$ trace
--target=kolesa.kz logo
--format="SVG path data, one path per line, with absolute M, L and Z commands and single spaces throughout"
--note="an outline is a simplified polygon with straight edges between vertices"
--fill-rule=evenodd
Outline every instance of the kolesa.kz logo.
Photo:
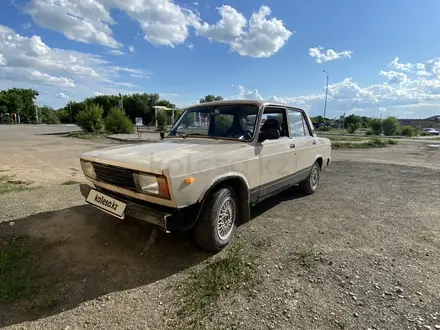
M 96 195 L 94 201 L 107 207 L 111 208 L 116 211 L 116 210 L 118 206 L 115 202 L 110 202 L 112 201 L 107 200 L 102 196 L 100 196 Z

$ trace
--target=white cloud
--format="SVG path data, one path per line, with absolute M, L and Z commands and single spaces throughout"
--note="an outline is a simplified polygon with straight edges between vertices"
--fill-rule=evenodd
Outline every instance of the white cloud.
M 129 51 L 133 53 L 135 51 L 135 47 L 133 46 L 129 46 Z
M 0 53 L 0 65 L 6 65 L 7 63 L 7 61 L 3 55 L 3 54 Z
M 115 82 L 114 84 L 118 86 L 120 86 L 130 88 L 134 88 L 138 87 L 138 86 L 132 83 L 128 82 Z
M 44 73 L 40 71 L 28 68 L 23 68 L 3 67 L 0 71 L 0 77 L 4 80 L 3 83 L 6 81 L 14 81 L 12 82 L 21 81 L 26 81 L 29 83 L 42 84 L 46 85 L 55 86 L 59 88 L 71 88 L 75 87 L 74 82 L 70 79 L 65 77 L 59 76 L 55 76 Z
M 171 0 L 89 0 L 85 1 L 67 0 L 31 0 L 25 7 L 26 12 L 30 14 L 36 24 L 62 33 L 69 39 L 86 43 L 95 43 L 113 48 L 118 48 L 123 46 L 114 39 L 111 27 L 115 23 L 110 13 L 110 9 L 117 9 L 126 13 L 132 18 L 137 20 L 144 32 L 144 38 L 154 45 L 167 45 L 173 47 L 184 42 L 188 36 L 188 28 L 197 17 L 194 13 L 177 5 Z
M 406 74 L 399 72 L 394 71 L 390 71 L 386 72 L 387 71 L 381 71 L 380 74 L 382 76 L 387 77 L 390 84 L 403 84 L 407 82 L 408 80 L 408 78 Z
M 26 30 L 30 29 L 32 26 L 32 25 L 29 21 L 28 23 L 22 24 L 22 28 Z
M 188 44 L 187 47 L 188 48 L 191 50 L 195 49 L 194 48 L 194 45 L 192 44 Z
M 125 53 L 118 49 L 113 49 L 108 52 L 108 53 L 112 55 L 119 56 L 124 55 Z
M 396 70 L 407 71 L 411 71 L 413 67 L 413 64 L 409 63 L 403 64 L 405 63 L 399 63 L 399 57 L 395 57 L 393 61 L 391 61 L 388 65 L 389 67 Z
M 239 93 L 233 98 L 240 99 L 246 99 L 259 100 L 263 100 L 263 98 L 256 89 L 254 90 L 246 89 L 244 86 L 240 85 L 238 86 L 239 90 Z
M 89 1 L 59 0 L 31 0 L 25 7 L 25 11 L 31 15 L 35 23 L 41 26 L 57 31 L 62 32 L 67 39 L 88 43 L 95 43 L 114 48 L 120 47 L 120 44 L 114 39 L 109 25 L 114 24 L 114 20 L 112 19 L 108 10 L 100 1 L 88 0 Z
M 70 99 L 69 96 L 68 96 L 62 92 L 59 93 L 55 95 L 59 97 L 59 98 L 67 100 Z
M 422 64 L 411 64 L 412 71 L 407 74 L 394 71 L 382 71 L 380 75 L 387 76 L 388 82 L 366 86 L 361 86 L 350 77 L 329 86 L 328 103 L 327 110 L 330 116 L 336 117 L 345 112 L 361 112 L 365 115 L 376 115 L 385 112 L 391 115 L 405 116 L 410 114 L 405 108 L 414 108 L 418 109 L 420 117 L 428 116 L 440 108 L 440 80 L 436 75 L 440 59 L 434 59 Z M 325 94 L 325 87 L 313 94 L 297 96 L 282 96 L 276 95 L 267 97 L 262 95 L 256 90 L 252 91 L 242 86 L 238 86 L 238 94 L 232 98 L 265 99 L 269 101 L 289 104 L 303 108 L 314 114 L 321 114 L 324 106 Z M 428 76 L 421 77 L 416 75 L 417 70 L 422 69 L 425 64 Z
M 194 28 L 197 34 L 206 37 L 213 41 L 229 44 L 231 52 L 236 52 L 243 56 L 259 57 L 270 57 L 282 48 L 292 34 L 284 25 L 283 21 L 276 18 L 266 18 L 272 14 L 269 7 L 263 6 L 247 20 L 243 14 L 237 12 L 233 7 L 226 5 L 219 8 L 221 20 L 212 26 L 202 21 L 197 11 L 181 7 L 172 0 L 86 0 L 82 1 L 72 0 L 31 0 L 25 7 L 25 11 L 31 15 L 35 23 L 46 28 L 63 33 L 68 39 L 90 44 L 94 43 L 116 49 L 123 47 L 113 36 L 112 27 L 116 23 L 111 15 L 111 10 L 116 9 L 124 12 L 139 24 L 144 33 L 144 39 L 154 45 L 163 45 L 173 47 L 180 44 L 184 44 L 190 34 L 190 29 Z
M 48 102 L 52 105 L 61 106 L 61 102 L 65 99 L 62 95 L 71 95 L 73 99 L 82 99 L 89 96 L 91 90 L 101 92 L 115 93 L 119 91 L 113 86 L 119 86 L 128 89 L 124 92 L 131 92 L 137 86 L 129 82 L 119 81 L 134 75 L 144 78 L 149 74 L 142 69 L 128 68 L 114 65 L 98 55 L 88 54 L 70 50 L 53 48 L 44 43 L 40 36 L 25 37 L 18 34 L 13 30 L 5 26 L 0 25 L 0 89 L 15 87 L 37 89 L 40 93 L 37 102 Z
M 232 52 L 236 52 L 243 56 L 248 56 L 257 58 L 270 57 L 282 48 L 292 34 L 284 25 L 283 21 L 275 18 L 266 19 L 272 14 L 270 8 L 266 6 L 261 6 L 258 12 L 254 12 L 248 22 L 242 13 L 238 13 L 232 6 L 224 5 L 218 9 L 221 18 L 215 25 L 210 25 L 205 22 L 201 24 L 195 24 L 196 32 L 200 35 L 204 36 L 210 39 L 210 40 L 228 44 Z
M 309 56 L 315 58 L 316 63 L 321 63 L 335 60 L 345 58 L 350 58 L 353 53 L 353 52 L 349 50 L 345 50 L 341 52 L 337 52 L 332 49 L 329 49 L 324 51 L 323 52 L 324 48 L 320 46 L 317 47 L 309 49 Z
M 425 67 L 426 67 L 426 71 L 429 75 L 433 75 L 435 78 L 440 79 L 440 57 L 437 57 L 437 58 L 427 61 Z

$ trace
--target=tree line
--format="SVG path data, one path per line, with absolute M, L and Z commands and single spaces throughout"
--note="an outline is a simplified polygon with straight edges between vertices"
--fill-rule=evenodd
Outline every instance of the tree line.
M 87 98 L 80 102 L 74 101 L 67 102 L 65 106 L 59 109 L 55 109 L 49 106 L 38 106 L 34 103 L 39 95 L 38 91 L 31 89 L 12 88 L 0 91 L 0 122 L 7 123 L 19 120 L 12 114 L 19 115 L 21 123 L 44 123 L 48 124 L 67 123 L 76 123 L 78 114 L 86 109 L 87 106 L 96 105 L 102 108 L 103 112 L 102 116 L 105 117 L 110 113 L 111 109 L 116 107 L 123 108 L 125 113 L 132 122 L 139 117 L 143 119 L 144 124 L 149 124 L 155 121 L 155 115 L 154 106 L 164 106 L 168 108 L 175 108 L 176 105 L 165 99 L 160 98 L 160 95 L 156 93 L 137 93 L 129 95 L 99 95 Z M 207 95 L 200 100 L 201 103 L 224 99 L 220 96 L 211 95 Z M 164 115 L 171 115 L 167 113 Z
M 37 106 L 35 102 L 40 93 L 32 89 L 11 88 L 7 90 L 0 90 L 0 123 L 9 123 L 16 119 L 10 114 L 19 114 L 21 123 L 44 123 L 48 124 L 67 123 L 78 123 L 78 119 L 84 120 L 86 113 L 78 115 L 93 107 L 97 107 L 101 110 L 92 111 L 95 115 L 99 113 L 102 118 L 107 118 L 113 108 L 123 109 L 123 114 L 133 123 L 136 118 L 142 118 L 144 124 L 152 124 L 156 121 L 154 106 L 163 106 L 174 109 L 176 105 L 165 99 L 161 99 L 158 93 L 137 93 L 129 95 L 99 95 L 87 98 L 80 102 L 70 101 L 63 107 L 56 110 L 48 106 Z M 418 135 L 417 129 L 406 126 L 402 127 L 395 117 L 389 117 L 384 120 L 365 116 L 360 116 L 352 114 L 344 118 L 342 123 L 338 120 L 330 120 L 321 116 L 311 117 L 313 123 L 325 124 L 322 129 L 326 130 L 330 127 L 345 129 L 352 134 L 359 129 L 367 129 L 369 133 L 376 135 L 382 134 L 389 135 Z M 170 112 L 158 112 L 158 125 L 163 129 L 169 122 Z M 219 95 L 209 94 L 199 100 L 200 103 L 223 100 Z M 115 118 L 122 118 L 120 113 Z M 113 116 L 117 113 L 113 110 Z

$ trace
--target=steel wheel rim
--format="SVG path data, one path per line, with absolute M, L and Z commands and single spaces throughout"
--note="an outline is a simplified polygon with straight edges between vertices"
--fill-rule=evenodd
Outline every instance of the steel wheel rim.
M 221 240 L 227 240 L 231 234 L 233 230 L 235 219 L 236 209 L 234 200 L 230 196 L 224 200 L 219 209 L 217 217 L 217 234 Z
M 311 173 L 310 178 L 310 184 L 313 190 L 315 190 L 318 184 L 319 180 L 319 171 L 317 167 L 318 166 L 314 166 Z

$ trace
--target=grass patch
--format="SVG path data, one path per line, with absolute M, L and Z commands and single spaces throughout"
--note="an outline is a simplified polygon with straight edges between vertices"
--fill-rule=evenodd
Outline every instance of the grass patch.
M 367 140 L 371 139 L 369 137 L 361 136 L 320 136 L 322 137 L 330 139 L 332 141 L 358 141 Z
M 197 327 L 198 322 L 208 314 L 207 309 L 215 305 L 220 297 L 245 289 L 249 289 L 254 281 L 254 268 L 255 256 L 251 255 L 248 249 L 244 247 L 243 243 L 235 242 L 226 253 L 225 257 L 215 261 L 203 268 L 192 272 L 186 280 L 177 287 L 177 292 L 180 298 L 181 307 L 178 312 L 180 321 L 181 328 L 186 329 Z
M 389 145 L 395 145 L 398 143 L 396 140 L 390 139 L 375 138 L 371 139 L 367 140 L 369 141 L 353 142 L 332 142 L 332 149 L 349 148 L 381 148 L 385 147 Z
M 92 133 L 81 131 L 73 131 L 75 132 L 71 132 L 67 133 L 67 137 L 77 138 L 82 139 L 95 139 L 101 137 L 107 137 L 107 134 L 101 133 Z
M 80 184 L 80 182 L 73 180 L 69 180 L 64 182 L 60 185 L 75 185 Z
M 8 176 L 0 176 L 0 195 L 1 195 L 13 192 L 17 192 L 32 189 L 32 188 L 28 186 L 25 182 L 22 182 L 18 180 L 12 180 L 12 178 Z
M 47 241 L 27 236 L 22 236 L 4 235 L 0 237 L 0 304 L 2 304 L 28 298 L 37 293 L 47 284 L 41 276 L 39 276 L 38 265 L 40 258 L 45 251 L 53 245 Z
M 300 248 L 299 250 L 294 253 L 296 257 L 296 258 L 299 262 L 299 264 L 305 268 L 310 269 L 312 269 L 316 267 L 316 255 L 315 251 L 311 248 Z

